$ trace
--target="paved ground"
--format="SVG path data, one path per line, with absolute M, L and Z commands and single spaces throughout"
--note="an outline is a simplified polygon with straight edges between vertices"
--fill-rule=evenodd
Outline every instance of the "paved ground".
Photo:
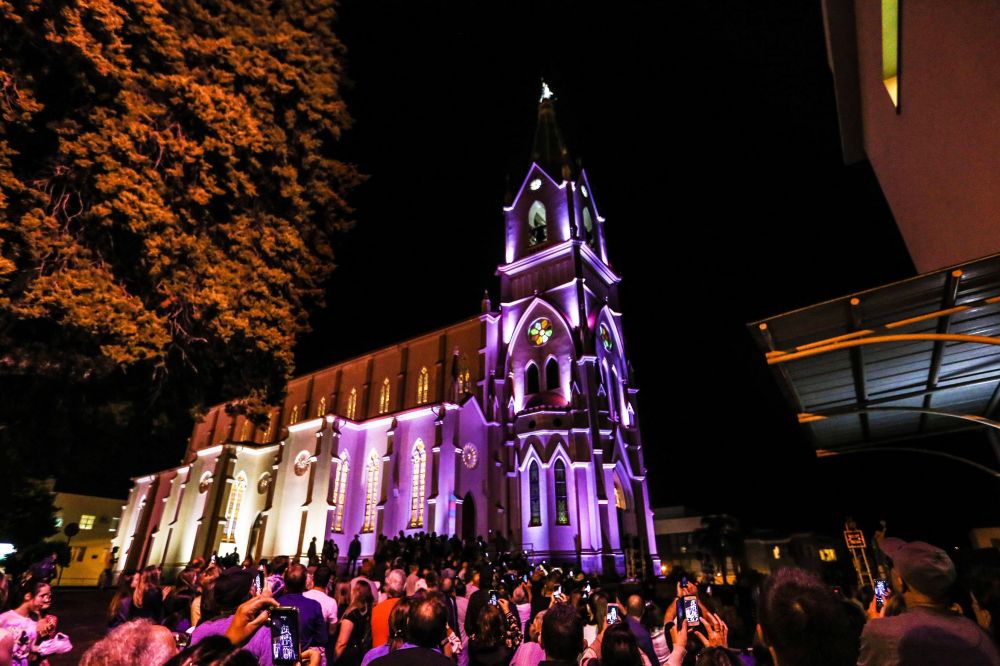
M 105 590 L 99 591 L 93 588 L 54 588 L 52 612 L 59 618 L 59 630 L 68 635 L 75 648 L 67 654 L 53 656 L 49 659 L 51 666 L 72 666 L 78 664 L 84 652 L 94 643 L 105 635 L 106 617 L 107 608 L 113 595 L 113 590 Z

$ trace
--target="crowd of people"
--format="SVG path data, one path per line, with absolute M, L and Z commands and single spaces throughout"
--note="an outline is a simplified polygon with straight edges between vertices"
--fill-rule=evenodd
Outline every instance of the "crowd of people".
M 83 666 L 239 665 L 370 666 L 684 666 L 826 666 L 910 664 L 1000 665 L 995 618 L 1000 617 L 1000 579 L 992 572 L 977 572 L 961 595 L 954 564 L 944 551 L 925 543 L 886 538 L 878 543 L 892 567 L 886 593 L 847 598 L 805 570 L 786 568 L 767 578 L 747 599 L 674 572 L 667 600 L 661 597 L 663 588 L 589 575 L 573 566 L 539 562 L 480 539 L 467 541 L 430 534 L 380 538 L 374 557 L 360 562 L 340 559 L 325 543 L 321 555 L 314 545 L 302 563 L 284 556 L 258 562 L 192 561 L 166 585 L 157 566 L 122 576 L 108 611 L 109 634 L 81 656 Z M 45 663 L 45 644 L 57 635 L 48 584 L 27 579 L 0 620 L 0 666 Z

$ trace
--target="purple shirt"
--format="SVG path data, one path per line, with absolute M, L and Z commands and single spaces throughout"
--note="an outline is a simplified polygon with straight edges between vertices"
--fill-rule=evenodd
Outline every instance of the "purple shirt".
M 260 666 L 273 666 L 270 629 L 267 624 L 258 629 L 250 640 L 243 648 L 255 656 Z M 191 643 L 196 644 L 209 636 L 224 635 L 232 621 L 232 615 L 199 624 L 194 630 Z
M 305 650 L 312 647 L 326 647 L 328 640 L 328 626 L 323 614 L 322 606 L 316 601 L 305 596 L 301 593 L 286 593 L 278 600 L 281 605 L 294 607 L 299 610 L 299 634 L 301 649 Z

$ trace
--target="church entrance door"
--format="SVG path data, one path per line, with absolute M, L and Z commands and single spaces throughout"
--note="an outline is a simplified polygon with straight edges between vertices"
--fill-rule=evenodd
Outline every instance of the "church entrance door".
M 464 499 L 462 507 L 462 531 L 461 535 L 464 540 L 472 540 L 477 536 L 476 531 L 476 510 L 474 500 L 471 493 L 467 493 Z

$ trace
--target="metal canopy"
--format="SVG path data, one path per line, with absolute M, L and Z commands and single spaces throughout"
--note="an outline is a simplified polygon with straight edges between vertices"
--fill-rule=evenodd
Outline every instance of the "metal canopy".
M 976 426 L 1000 427 L 1000 254 L 972 262 L 858 293 L 748 324 L 785 396 L 821 454 Z

